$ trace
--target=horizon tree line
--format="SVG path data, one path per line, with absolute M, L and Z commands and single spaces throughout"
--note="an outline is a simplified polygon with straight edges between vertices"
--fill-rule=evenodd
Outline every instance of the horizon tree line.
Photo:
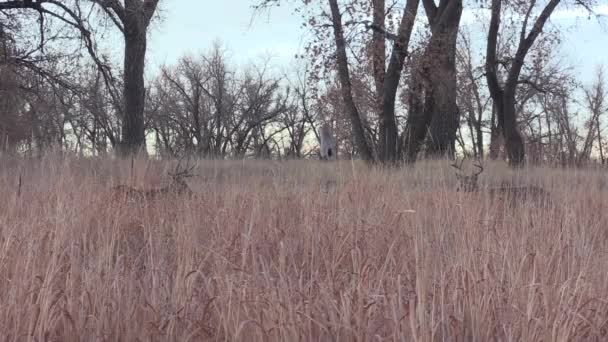
M 81 153 L 100 154 L 115 150 L 121 157 L 149 149 L 160 157 L 186 153 L 215 158 L 301 158 L 318 154 L 311 147 L 319 143 L 318 129 L 325 123 L 334 131 L 336 148 L 341 155 L 383 164 L 413 163 L 419 158 L 453 158 L 456 152 L 478 158 L 503 158 L 516 168 L 526 162 L 581 166 L 595 158 L 603 164 L 606 150 L 602 117 L 606 112 L 604 71 L 599 65 L 594 83 L 582 85 L 557 51 L 563 37 L 558 27 L 547 25 L 556 8 L 578 6 L 593 14 L 593 0 L 504 1 L 428 0 L 301 0 L 299 7 L 305 28 L 313 34 L 301 56 L 301 70 L 291 75 L 276 75 L 269 72 L 269 60 L 238 69 L 227 59 L 225 48 L 219 43 L 197 56 L 184 56 L 172 65 L 164 65 L 149 82 L 144 82 L 147 30 L 159 4 L 159 0 L 102 1 L 0 0 L 0 130 L 2 151 L 41 152 L 52 146 Z M 124 64 L 115 66 L 99 46 L 109 32 L 117 32 L 124 37 Z M 478 14 L 485 39 L 473 39 L 472 29 L 461 23 L 464 8 L 485 8 Z M 258 0 L 254 8 L 256 12 L 278 4 L 279 0 Z

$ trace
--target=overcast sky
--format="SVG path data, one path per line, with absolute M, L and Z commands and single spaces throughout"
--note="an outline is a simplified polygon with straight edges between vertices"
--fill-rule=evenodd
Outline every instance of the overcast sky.
M 148 71 L 153 73 L 160 65 L 173 63 L 184 54 L 197 54 L 208 49 L 215 40 L 221 40 L 228 49 L 231 60 L 237 63 L 242 63 L 270 54 L 273 64 L 278 67 L 287 67 L 294 62 L 293 56 L 304 46 L 305 32 L 300 29 L 302 21 L 300 16 L 293 13 L 294 7 L 285 4 L 252 21 L 252 0 L 233 0 L 211 1 L 189 0 L 169 0 L 160 2 L 163 20 L 155 23 L 152 29 L 149 45 Z M 551 22 L 562 27 L 566 41 L 563 48 L 567 63 L 571 63 L 585 80 L 591 78 L 596 65 L 602 63 L 608 67 L 608 18 L 603 26 L 594 19 L 588 20 L 584 11 L 562 10 L 555 12 Z M 608 16 L 608 0 L 599 0 L 600 6 L 595 10 Z M 471 17 L 465 11 L 464 20 Z

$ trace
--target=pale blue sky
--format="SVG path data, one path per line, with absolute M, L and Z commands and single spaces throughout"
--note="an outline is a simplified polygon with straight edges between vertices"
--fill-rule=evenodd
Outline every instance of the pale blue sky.
M 160 2 L 163 20 L 153 25 L 149 44 L 148 73 L 155 73 L 159 66 L 172 63 L 185 54 L 197 54 L 208 49 L 215 40 L 221 40 L 227 47 L 232 61 L 240 64 L 268 54 L 272 56 L 271 62 L 277 67 L 288 68 L 294 61 L 293 56 L 304 46 L 305 32 L 301 30 L 302 17 L 293 13 L 294 7 L 286 3 L 257 18 L 252 22 L 252 0 L 224 0 L 212 1 L 190 0 L 165 0 Z M 555 13 L 552 22 L 564 27 L 565 39 L 564 52 L 567 56 L 566 60 L 572 64 L 586 81 L 591 77 L 597 64 L 602 63 L 608 67 L 608 18 L 603 28 L 595 19 L 587 20 L 585 13 L 562 9 Z M 597 11 L 608 15 L 608 0 L 601 0 Z
M 163 20 L 155 24 L 151 33 L 149 48 L 149 61 L 151 67 L 174 62 L 181 56 L 188 53 L 196 54 L 208 49 L 215 40 L 221 40 L 228 49 L 230 58 L 239 64 L 269 53 L 277 64 L 289 64 L 298 50 L 303 44 L 303 33 L 300 28 L 302 22 L 301 17 L 293 13 L 293 7 L 284 5 L 258 17 L 252 22 L 252 0 L 227 0 L 211 1 L 189 0 L 166 0 L 161 2 Z

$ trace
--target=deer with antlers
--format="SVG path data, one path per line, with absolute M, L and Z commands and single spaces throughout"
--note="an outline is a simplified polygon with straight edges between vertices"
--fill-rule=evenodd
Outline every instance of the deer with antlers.
M 463 167 L 464 158 L 458 163 L 456 162 L 450 165 L 459 171 L 456 172 L 456 177 L 458 181 L 457 191 L 470 192 L 475 192 L 479 191 L 478 179 L 479 175 L 484 171 L 482 164 L 473 164 L 478 170 L 469 175 L 465 175 L 458 172 L 463 172 Z
M 495 198 L 507 201 L 512 206 L 528 201 L 538 203 L 542 205 L 548 205 L 551 201 L 551 197 L 549 193 L 540 187 L 532 185 L 519 185 L 506 184 L 497 187 L 490 187 L 485 190 L 491 198 Z M 458 182 L 457 191 L 472 193 L 480 192 L 480 188 L 478 182 L 478 177 L 484 170 L 482 163 L 475 163 L 474 166 L 477 170 L 469 175 L 465 175 L 462 167 L 464 159 L 459 162 L 461 163 L 456 162 L 450 165 L 457 170 L 456 175 Z
M 190 166 L 187 163 L 186 166 L 182 167 L 182 160 L 180 159 L 173 172 L 168 172 L 168 174 L 172 179 L 171 183 L 163 187 L 155 189 L 140 189 L 125 185 L 120 185 L 116 186 L 111 189 L 112 193 L 120 198 L 135 201 L 139 201 L 156 199 L 168 196 L 169 195 L 194 197 L 195 195 L 188 185 L 185 179 L 193 176 L 194 165 Z

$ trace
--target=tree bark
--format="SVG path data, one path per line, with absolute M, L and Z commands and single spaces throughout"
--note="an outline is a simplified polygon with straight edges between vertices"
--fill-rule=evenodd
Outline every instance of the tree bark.
M 371 56 L 376 95 L 376 104 L 380 113 L 382 110 L 382 105 L 384 86 L 384 82 L 386 70 L 386 42 L 381 30 L 374 30 L 372 38 L 371 49 Z M 373 25 L 376 27 L 383 27 L 385 20 L 385 0 L 373 0 Z
M 517 126 L 517 115 L 515 109 L 515 93 L 508 94 L 505 91 L 504 96 L 503 108 L 498 108 L 497 113 L 500 119 L 502 115 L 502 133 L 505 140 L 505 147 L 509 163 L 513 166 L 523 166 L 525 159 L 525 149 L 523 139 Z
M 492 160 L 496 160 L 499 158 L 499 154 L 502 140 L 502 130 L 499 126 L 497 121 L 496 112 L 496 106 L 492 106 L 492 113 L 490 123 L 491 124 L 490 131 L 490 135 L 489 158 Z
M 519 82 L 519 77 L 527 54 L 537 38 L 541 33 L 546 22 L 561 0 L 550 0 L 536 20 L 530 31 L 526 33 L 528 23 L 535 1 L 531 2 L 523 23 L 517 50 L 507 74 L 506 81 L 502 87 L 498 81 L 497 68 L 497 43 L 501 17 L 502 0 L 492 0 L 492 10 L 487 43 L 486 64 L 486 77 L 490 94 L 494 102 L 499 125 L 502 129 L 508 158 L 511 166 L 516 167 L 523 166 L 525 159 L 525 151 L 523 139 L 517 127 L 517 117 L 515 107 L 517 86 Z
M 386 74 L 384 80 L 382 110 L 382 116 L 380 124 L 381 138 L 381 159 L 385 162 L 395 162 L 398 157 L 398 132 L 395 114 L 395 106 L 397 90 L 399 85 L 402 71 L 413 28 L 419 5 L 419 0 L 408 0 L 406 4 L 400 24 L 397 36 L 394 42 Z
M 601 164 L 602 165 L 606 164 L 605 163 L 605 159 L 603 145 L 599 117 L 600 116 L 596 117 L 596 128 L 598 144 L 599 153 Z
M 427 77 L 423 75 L 424 70 L 414 70 L 411 82 L 411 88 L 408 97 L 408 105 L 409 109 L 406 121 L 406 127 L 401 139 L 402 157 L 405 163 L 410 164 L 415 162 L 419 151 L 422 146 L 431 122 L 432 113 L 429 109 L 433 98 L 424 93 L 427 88 L 425 84 Z
M 480 109 L 477 114 L 478 114 L 477 121 L 476 119 L 475 126 L 477 138 L 477 149 L 479 158 L 484 159 L 484 153 L 485 155 L 484 147 L 484 143 L 482 127 L 482 120 L 483 110 Z
M 390 142 L 392 138 L 391 129 L 387 126 L 387 122 L 390 126 L 390 118 L 388 123 L 385 118 L 385 113 L 383 105 L 384 93 L 384 88 L 386 73 L 386 41 L 383 32 L 378 29 L 373 31 L 371 47 L 372 50 L 370 54 L 371 59 L 376 93 L 375 104 L 378 112 L 380 124 L 379 137 L 379 150 L 378 156 L 380 161 L 384 162 L 391 159 L 391 154 L 389 150 Z M 373 10 L 373 24 L 375 28 L 383 28 L 385 23 L 385 0 L 372 0 Z
M 159 0 L 130 0 L 125 2 L 124 8 L 119 2 L 107 2 L 102 5 L 108 11 L 112 8 L 117 18 L 114 24 L 123 26 L 118 28 L 123 31 L 125 42 L 124 67 L 124 99 L 125 103 L 123 117 L 121 151 L 124 157 L 139 152 L 141 148 L 145 151 L 145 124 L 144 120 L 145 98 L 145 91 L 144 76 L 147 41 L 146 33 L 151 19 L 156 9 Z
M 139 152 L 139 149 L 145 146 L 144 108 L 145 102 L 144 68 L 147 42 L 146 37 L 146 30 L 135 23 L 125 25 L 125 31 L 124 35 L 125 43 L 124 68 L 124 86 L 125 112 L 123 117 L 122 132 L 122 154 L 126 156 L 132 154 Z
M 430 93 L 431 102 L 428 106 L 431 113 L 431 121 L 428 139 L 427 150 L 428 156 L 439 157 L 447 156 L 453 157 L 455 148 L 456 134 L 459 124 L 459 111 L 457 107 L 456 52 L 456 46 L 459 26 L 463 8 L 461 0 L 442 0 L 437 8 L 433 0 L 423 0 L 428 19 L 431 26 L 432 35 L 425 52 L 425 57 L 422 62 L 427 64 L 429 80 L 427 84 L 430 88 L 425 92 Z
M 369 144 L 366 138 L 362 121 L 360 115 L 353 98 L 348 62 L 346 51 L 346 44 L 343 33 L 342 20 L 337 0 L 328 0 L 330 5 L 334 35 L 336 46 L 337 69 L 339 78 L 341 85 L 341 92 L 345 106 L 351 121 L 354 137 L 358 152 L 364 160 L 373 161 L 374 157 Z

